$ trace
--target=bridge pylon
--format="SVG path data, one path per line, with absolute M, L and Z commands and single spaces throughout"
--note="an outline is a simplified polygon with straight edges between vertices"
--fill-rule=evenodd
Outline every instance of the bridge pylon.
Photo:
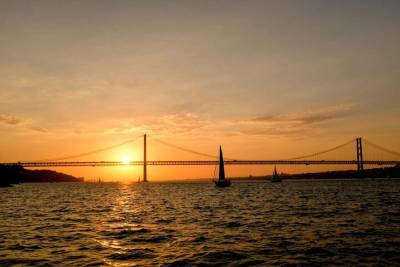
M 362 138 L 360 137 L 358 138 L 356 138 L 356 145 L 357 163 L 357 170 L 360 174 L 362 172 L 364 168 L 363 167 L 364 164 L 363 159 L 362 140 Z
M 143 182 L 147 182 L 147 144 L 146 142 L 147 136 L 148 135 L 144 134 L 143 153 L 144 151 L 143 158 Z

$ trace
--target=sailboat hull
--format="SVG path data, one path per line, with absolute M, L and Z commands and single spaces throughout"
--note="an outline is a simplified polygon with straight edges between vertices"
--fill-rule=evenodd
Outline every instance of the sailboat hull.
M 271 178 L 271 182 L 280 182 L 282 181 L 281 176 L 280 178 L 277 172 L 276 167 L 277 166 L 275 166 L 273 174 Z
M 223 180 L 218 180 L 214 181 L 216 187 L 227 187 L 231 185 L 231 184 L 230 180 L 225 179 Z

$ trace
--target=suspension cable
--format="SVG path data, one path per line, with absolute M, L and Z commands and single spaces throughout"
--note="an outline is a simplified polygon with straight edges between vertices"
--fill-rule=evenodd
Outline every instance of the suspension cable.
M 365 139 L 363 139 L 364 142 L 369 145 L 376 148 L 376 149 L 387 152 L 387 153 L 392 154 L 398 156 L 400 156 L 400 153 L 383 147 L 373 143 Z
M 109 146 L 99 149 L 78 154 L 72 155 L 56 158 L 40 160 L 37 160 L 37 162 L 54 161 L 59 161 L 69 159 L 77 158 L 89 155 L 95 154 L 109 150 L 122 146 L 126 144 L 131 143 L 135 141 L 139 138 L 143 136 L 141 135 L 139 136 L 134 138 L 120 143 Z
M 132 139 L 116 144 L 99 149 L 78 154 L 55 158 L 41 160 L 37 160 L 36 162 L 51 161 L 58 161 L 70 159 L 77 158 L 102 152 L 116 148 L 135 141 L 143 135 L 141 135 Z M 170 147 L 186 152 L 206 157 L 211 158 L 218 159 L 218 156 L 213 155 L 196 151 L 179 146 L 164 141 L 159 139 L 152 138 L 152 140 Z M 323 154 L 328 153 L 343 147 L 349 144 L 354 142 L 355 138 L 349 141 L 337 146 L 333 147 L 329 149 L 314 153 L 296 157 L 284 159 L 282 160 L 296 160 L 318 156 Z M 364 139 L 364 142 L 374 147 L 384 151 L 395 155 L 400 156 L 400 153 L 390 150 L 370 142 Z M 234 160 L 236 159 L 226 158 L 228 160 Z
M 282 160 L 295 160 L 312 157 L 321 155 L 336 150 L 356 141 L 353 139 L 349 141 L 342 144 L 329 149 L 314 153 L 297 157 L 285 159 Z M 218 156 L 216 156 L 196 151 L 184 148 L 167 142 L 157 139 L 152 139 L 154 140 L 165 145 L 187 152 L 194 154 L 211 158 L 218 158 Z M 228 160 L 234 160 L 236 159 L 225 158 Z
M 152 141 L 153 140 L 160 143 L 173 148 L 190 153 L 206 157 L 217 159 L 220 157 L 213 155 L 200 152 L 189 149 L 179 146 L 169 143 L 159 139 L 154 139 L 153 137 Z M 233 160 L 235 159 L 226 158 L 225 159 L 229 160 Z
M 152 141 L 153 140 L 160 143 L 176 149 L 187 152 L 198 155 L 211 158 L 218 158 L 218 157 L 213 155 L 200 152 L 199 152 L 192 150 L 181 147 L 164 141 L 158 139 L 154 139 L 153 137 Z
M 356 140 L 354 139 L 351 140 L 342 144 L 329 149 L 314 153 L 306 155 L 296 157 L 285 159 L 283 160 L 296 160 L 313 157 L 321 155 L 326 153 L 331 152 L 338 149 L 343 147 L 349 144 L 354 142 Z

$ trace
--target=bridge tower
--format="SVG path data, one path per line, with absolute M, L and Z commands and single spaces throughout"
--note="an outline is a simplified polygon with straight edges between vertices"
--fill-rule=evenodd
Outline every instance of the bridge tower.
M 356 142 L 357 160 L 357 170 L 360 174 L 363 170 L 363 157 L 362 142 L 362 138 L 360 137 L 358 138 L 356 138 Z
M 144 151 L 143 158 L 143 182 L 147 182 L 147 147 L 146 140 L 147 136 L 148 135 L 144 134 L 144 140 L 143 153 Z

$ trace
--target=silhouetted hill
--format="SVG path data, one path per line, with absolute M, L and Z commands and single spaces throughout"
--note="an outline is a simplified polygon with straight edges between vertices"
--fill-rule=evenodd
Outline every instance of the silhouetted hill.
M 357 178 L 357 177 L 361 178 L 365 177 L 366 178 L 400 178 L 400 166 L 398 165 L 392 167 L 377 168 L 369 169 L 365 169 L 361 174 L 355 170 L 333 171 L 322 172 L 314 173 L 290 174 L 283 174 L 281 175 L 283 179 L 336 179 Z
M 48 170 L 30 170 L 26 169 L 19 165 L 8 166 L 6 165 L 0 165 L 0 186 L 4 187 L 5 186 L 10 186 L 11 184 L 33 182 L 83 182 L 83 178 L 80 178 L 54 171 Z
M 400 178 L 400 165 L 397 165 L 393 167 L 376 168 L 364 170 L 362 173 L 359 173 L 355 170 L 348 170 L 332 171 L 311 173 L 289 174 L 281 173 L 280 176 L 284 179 L 345 179 L 358 178 L 356 177 L 363 178 L 361 177 L 370 178 Z M 244 180 L 267 180 L 271 178 L 271 174 L 266 176 L 257 176 L 243 177 L 233 178 L 231 179 Z

